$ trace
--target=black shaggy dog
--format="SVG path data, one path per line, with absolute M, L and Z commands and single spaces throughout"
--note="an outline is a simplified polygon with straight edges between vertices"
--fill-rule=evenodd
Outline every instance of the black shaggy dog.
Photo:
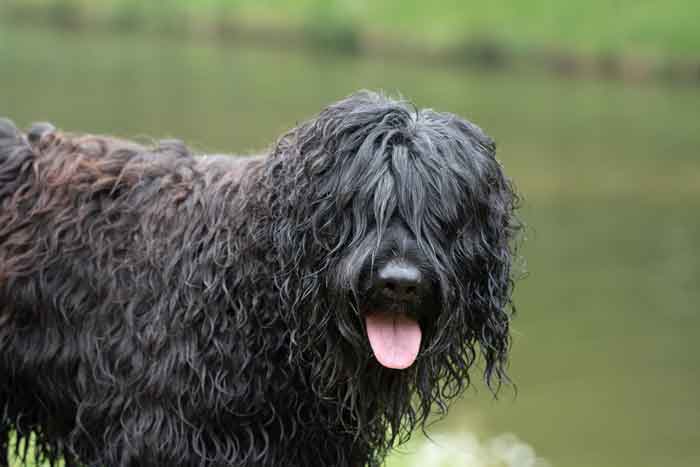
M 517 198 L 494 155 L 495 143 L 476 126 L 454 115 L 422 109 L 363 91 L 334 104 L 283 136 L 265 158 L 194 157 L 182 143 L 164 140 L 155 149 L 108 137 L 63 135 L 44 123 L 23 136 L 8 120 L 0 120 L 0 443 L 6 452 L 11 439 L 36 439 L 36 453 L 54 464 L 63 455 L 69 465 L 139 467 L 162 466 L 378 466 L 392 445 L 403 441 L 432 414 L 442 412 L 469 385 L 469 369 L 480 360 L 488 385 L 494 389 L 504 380 L 512 305 L 514 242 L 520 227 L 514 214 Z

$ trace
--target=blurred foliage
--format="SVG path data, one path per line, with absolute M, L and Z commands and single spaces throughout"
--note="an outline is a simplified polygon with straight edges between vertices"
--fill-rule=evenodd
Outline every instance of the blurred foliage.
M 340 51 L 350 53 L 358 53 L 360 46 L 359 24 L 354 21 L 353 13 L 347 6 L 349 2 L 329 2 L 325 0 L 316 0 L 310 4 L 303 24 L 305 35 L 310 44 L 327 51 Z
M 493 49 L 494 44 L 519 53 L 533 49 L 560 50 L 596 55 L 625 54 L 654 57 L 698 58 L 700 54 L 700 28 L 696 26 L 700 13 L 700 2 L 693 0 L 568 0 L 494 0 L 487 2 L 471 0 L 380 0 L 167 0 L 151 1 L 123 0 L 4 0 L 14 11 L 44 9 L 57 23 L 68 24 L 100 18 L 120 27 L 149 24 L 154 29 L 186 31 L 193 22 L 229 20 L 242 23 L 284 27 L 305 31 L 311 40 L 321 45 L 352 51 L 357 50 L 361 37 L 387 36 L 420 43 L 436 49 L 459 49 L 460 45 L 486 42 Z

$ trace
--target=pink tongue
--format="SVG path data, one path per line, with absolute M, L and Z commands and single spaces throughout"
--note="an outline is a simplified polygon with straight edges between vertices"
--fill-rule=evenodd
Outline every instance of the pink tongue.
M 397 369 L 405 369 L 412 365 L 418 355 L 421 339 L 421 330 L 417 322 L 402 313 L 388 312 L 376 312 L 366 315 L 366 328 L 371 347 L 379 363 L 388 368 Z

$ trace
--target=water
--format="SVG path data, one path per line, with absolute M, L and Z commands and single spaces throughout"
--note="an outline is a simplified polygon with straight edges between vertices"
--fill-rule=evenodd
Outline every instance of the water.
M 390 458 L 390 466 L 484 465 L 553 466 L 700 466 L 700 347 L 698 343 L 700 284 L 700 89 L 674 88 L 467 72 L 462 69 L 300 54 L 294 51 L 184 44 L 155 38 L 82 35 L 0 26 L 0 113 L 23 125 L 35 120 L 51 120 L 63 128 L 128 136 L 179 137 L 202 150 L 244 153 L 262 149 L 287 128 L 316 112 L 321 106 L 362 87 L 402 93 L 420 105 L 462 114 L 485 128 L 499 142 L 499 157 L 525 196 L 522 214 L 530 227 L 522 251 L 527 259 L 528 277 L 519 283 L 511 373 L 519 392 L 506 391 L 494 402 L 481 384 L 456 403 L 447 419 L 433 426 L 434 444 L 419 439 Z

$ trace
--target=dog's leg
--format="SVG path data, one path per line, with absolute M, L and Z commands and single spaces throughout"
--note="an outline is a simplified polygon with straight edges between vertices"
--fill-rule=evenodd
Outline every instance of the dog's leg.
M 63 457 L 64 459 L 64 467 L 78 467 L 79 465 L 77 461 L 74 456 L 70 455 L 69 453 L 65 453 Z

